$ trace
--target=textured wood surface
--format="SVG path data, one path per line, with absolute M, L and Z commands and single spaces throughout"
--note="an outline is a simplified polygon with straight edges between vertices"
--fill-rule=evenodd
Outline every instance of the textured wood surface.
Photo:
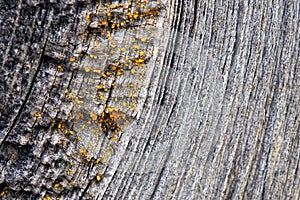
M 123 1 L 6 1 L 0 0 L 0 48 L 2 53 L 0 65 L 0 198 L 5 199 L 206 199 L 288 199 L 295 200 L 300 198 L 300 140 L 299 116 L 300 100 L 300 32 L 299 24 L 300 5 L 299 1 L 219 1 L 215 0 Z

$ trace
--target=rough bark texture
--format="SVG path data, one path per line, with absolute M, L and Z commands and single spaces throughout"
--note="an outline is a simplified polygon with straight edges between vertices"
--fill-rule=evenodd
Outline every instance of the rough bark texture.
M 1 1 L 0 8 L 0 48 L 2 52 L 0 78 L 0 198 L 7 199 L 219 199 L 300 199 L 300 176 L 299 172 L 300 152 L 299 114 L 300 102 L 300 34 L 299 29 L 300 1 L 228 1 L 206 0 L 133 1 L 37 1 Z

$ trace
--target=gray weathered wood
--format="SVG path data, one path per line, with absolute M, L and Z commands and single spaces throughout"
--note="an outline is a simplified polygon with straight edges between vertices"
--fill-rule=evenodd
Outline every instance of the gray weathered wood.
M 299 109 L 300 105 L 300 41 L 299 24 L 300 3 L 296 1 L 234 1 L 198 0 L 132 1 L 131 6 L 128 0 L 118 1 L 38 1 L 34 0 L 6 1 L 0 0 L 0 47 L 2 54 L 0 63 L 0 194 L 2 199 L 215 199 L 300 199 L 300 173 L 299 175 L 300 147 Z

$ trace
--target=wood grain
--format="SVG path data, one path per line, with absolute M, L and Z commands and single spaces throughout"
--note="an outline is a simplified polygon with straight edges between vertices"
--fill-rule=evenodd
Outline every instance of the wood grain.
M 2 53 L 0 65 L 0 194 L 2 199 L 210 199 L 299 199 L 300 191 L 299 177 L 300 147 L 299 110 L 300 106 L 299 16 L 300 4 L 296 1 L 223 1 L 193 0 L 131 1 L 21 1 L 0 1 L 0 48 Z

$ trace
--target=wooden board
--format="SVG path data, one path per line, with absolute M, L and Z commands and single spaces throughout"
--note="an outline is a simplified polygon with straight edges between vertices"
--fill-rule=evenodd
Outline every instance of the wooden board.
M 160 0 L 104 1 L 19 1 L 0 1 L 0 48 L 2 53 L 0 64 L 0 194 L 3 199 L 216 199 L 299 199 L 300 189 L 299 177 L 300 143 L 299 112 L 300 105 L 299 16 L 300 4 L 296 1 L 291 2 L 281 1 L 274 2 L 240 1 Z

